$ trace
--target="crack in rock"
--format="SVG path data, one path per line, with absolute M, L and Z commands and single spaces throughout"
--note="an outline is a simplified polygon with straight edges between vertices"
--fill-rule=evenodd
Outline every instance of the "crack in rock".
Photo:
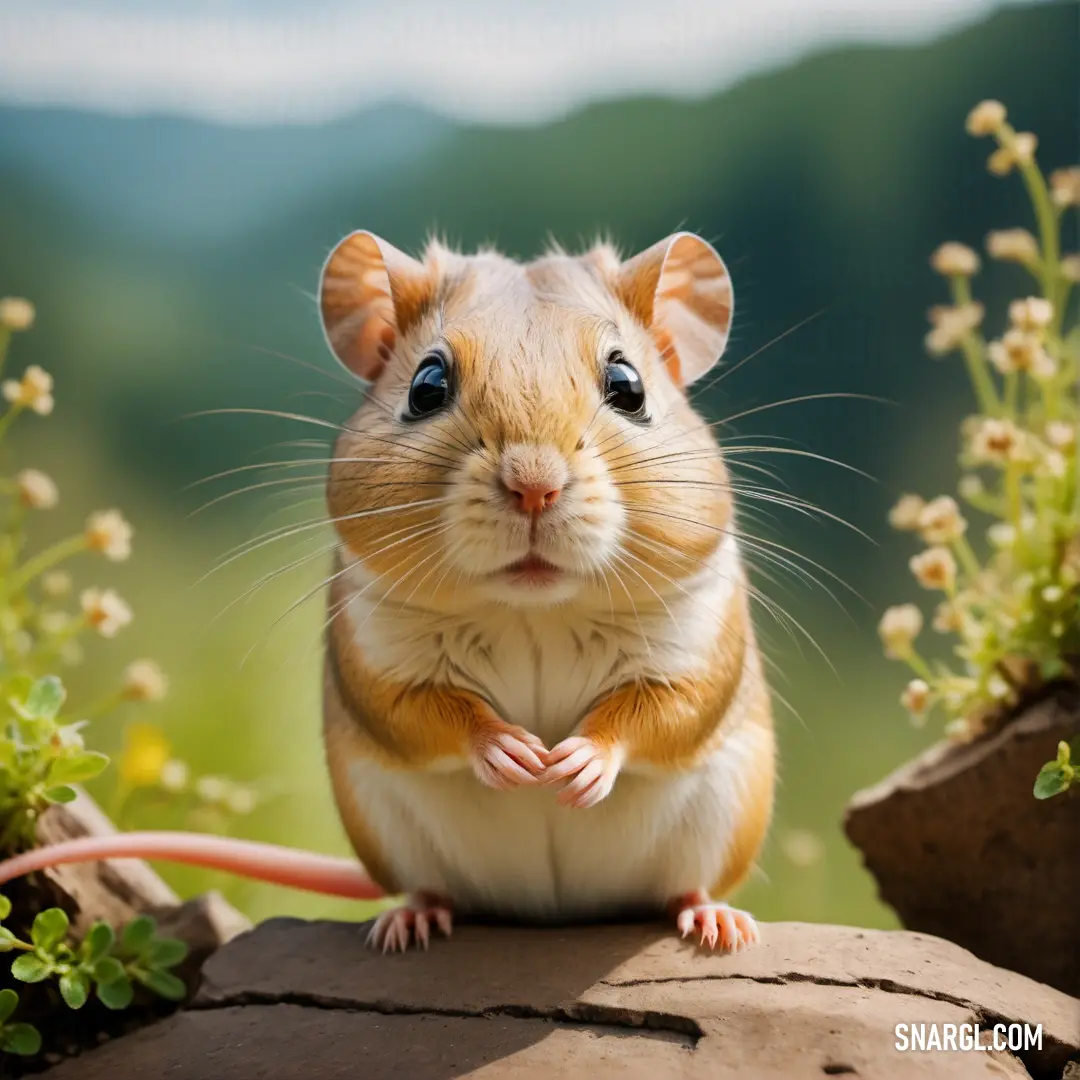
M 242 991 L 218 997 L 198 999 L 187 1007 L 192 1011 L 248 1006 L 263 1006 L 284 1004 L 335 1011 L 373 1012 L 385 1015 L 437 1016 L 470 1019 L 487 1019 L 498 1017 L 604 1029 L 607 1033 L 616 1032 L 634 1033 L 683 1046 L 692 1051 L 704 1034 L 699 1024 L 691 1018 L 667 1013 L 629 1009 L 578 1002 L 558 1008 L 544 1009 L 516 1004 L 501 1004 L 473 1010 L 425 1005 L 411 1005 L 385 1000 L 368 1001 L 307 993 L 285 993 Z
M 892 979 L 867 977 L 846 979 L 813 975 L 804 972 L 792 971 L 769 976 L 756 976 L 738 973 L 716 975 L 676 976 L 622 980 L 600 980 L 601 984 L 614 989 L 651 984 L 720 981 L 744 981 L 767 985 L 782 985 L 800 983 L 831 987 L 876 990 L 886 993 L 917 997 L 949 1004 L 968 1010 L 980 1027 L 1024 1022 L 994 1011 L 967 999 L 941 991 L 904 985 Z M 1044 1030 L 1044 1046 L 1041 1053 L 1028 1051 L 1017 1053 L 1017 1057 L 1032 1076 L 1056 1078 L 1062 1074 L 1056 1069 L 1047 1073 L 1046 1061 L 1048 1052 L 1051 1057 L 1069 1059 L 1076 1053 L 1076 1047 L 1063 1043 Z

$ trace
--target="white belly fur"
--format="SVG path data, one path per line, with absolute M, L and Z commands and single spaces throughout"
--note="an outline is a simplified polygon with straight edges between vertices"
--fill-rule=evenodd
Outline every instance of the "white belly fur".
M 497 791 L 484 787 L 460 761 L 432 771 L 390 770 L 367 758 L 352 762 L 349 773 L 358 806 L 389 867 L 405 890 L 431 890 L 449 896 L 459 909 L 536 918 L 582 918 L 622 909 L 659 906 L 677 895 L 719 880 L 743 796 L 741 778 L 769 733 L 729 715 L 730 735 L 699 768 L 677 772 L 624 768 L 607 800 L 586 811 L 558 806 L 552 788 Z M 532 730 L 550 746 L 569 735 L 593 701 L 636 675 L 673 677 L 698 669 L 720 629 L 737 580 L 737 553 L 730 539 L 718 550 L 713 570 L 699 581 L 695 604 L 669 604 L 671 611 L 640 616 L 620 629 L 604 617 L 605 633 L 591 633 L 588 618 L 578 623 L 575 643 L 565 609 L 527 615 L 501 608 L 485 614 L 483 626 L 470 619 L 457 631 L 442 627 L 440 656 L 422 646 L 432 632 L 420 617 L 412 627 L 408 615 L 383 623 L 358 606 L 354 625 L 366 627 L 361 645 L 368 664 L 417 680 L 438 674 L 487 697 L 506 720 Z M 748 669 L 744 679 L 759 677 Z

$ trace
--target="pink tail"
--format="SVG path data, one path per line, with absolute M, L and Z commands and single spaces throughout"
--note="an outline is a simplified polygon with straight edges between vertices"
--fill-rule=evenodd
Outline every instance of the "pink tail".
M 245 877 L 317 893 L 357 899 L 376 899 L 384 896 L 383 890 L 368 877 L 359 863 L 349 859 L 315 854 L 271 844 L 193 833 L 161 831 L 122 833 L 106 836 L 81 838 L 35 849 L 0 863 L 0 884 L 31 872 L 63 864 L 118 858 L 141 858 L 168 861 L 223 870 Z

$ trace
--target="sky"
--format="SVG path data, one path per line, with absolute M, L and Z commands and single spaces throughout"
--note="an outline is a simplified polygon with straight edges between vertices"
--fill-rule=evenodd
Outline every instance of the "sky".
M 547 120 L 588 102 L 638 93 L 701 96 L 825 46 L 857 42 L 919 42 L 986 16 L 1000 0 L 651 0 L 350 0 L 0 0 L 0 104 L 70 106 L 122 114 L 164 113 L 241 124 L 305 123 L 340 117 L 389 100 L 406 100 L 465 121 L 524 122 Z

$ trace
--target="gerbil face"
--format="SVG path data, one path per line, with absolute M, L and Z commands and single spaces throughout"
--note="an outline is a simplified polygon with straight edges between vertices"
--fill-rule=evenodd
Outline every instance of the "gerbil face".
M 682 587 L 682 579 L 701 573 L 731 524 L 732 506 L 724 465 L 712 434 L 686 401 L 683 384 L 706 370 L 723 348 L 730 319 L 732 290 L 722 263 L 705 241 L 683 233 L 624 264 L 604 246 L 576 259 L 557 252 L 525 266 L 493 254 L 463 257 L 432 246 L 420 264 L 364 232 L 344 240 L 327 265 L 321 298 L 328 339 L 343 362 L 374 385 L 336 444 L 328 485 L 329 509 L 348 552 L 376 594 L 443 609 L 494 602 L 518 606 L 550 605 L 575 600 L 607 609 L 653 601 Z

